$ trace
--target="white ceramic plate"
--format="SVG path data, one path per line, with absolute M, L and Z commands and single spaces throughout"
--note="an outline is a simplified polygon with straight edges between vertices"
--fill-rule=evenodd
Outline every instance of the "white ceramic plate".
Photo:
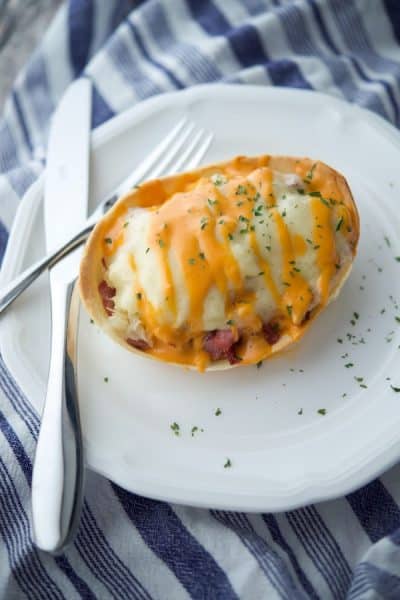
M 137 357 L 124 351 L 91 325 L 86 314 L 81 314 L 79 341 L 79 392 L 88 466 L 133 492 L 174 502 L 247 511 L 278 511 L 344 494 L 373 478 L 400 458 L 400 395 L 389 386 L 400 387 L 399 359 L 400 329 L 396 302 L 400 297 L 400 263 L 393 258 L 400 255 L 399 179 L 400 139 L 395 130 L 376 116 L 332 98 L 310 92 L 252 87 L 211 85 L 153 98 L 105 124 L 94 133 L 91 170 L 92 206 L 105 197 L 184 113 L 215 132 L 215 140 L 203 162 L 211 162 L 242 154 L 278 153 L 319 158 L 346 174 L 354 193 L 361 215 L 361 243 L 353 271 L 339 299 L 324 312 L 295 350 L 260 367 L 239 368 L 218 373 L 200 374 Z M 47 277 L 42 277 L 16 304 L 1 322 L 1 350 L 10 370 L 38 412 L 44 398 L 49 356 L 49 293 Z M 44 252 L 42 208 L 43 183 L 41 179 L 29 190 L 20 207 L 11 236 L 3 270 L 4 282 Z M 170 427 L 174 421 L 180 425 L 181 436 L 175 436 Z M 199 429 L 193 437 L 190 430 L 197 425 Z M 233 466 L 223 468 L 228 457 Z

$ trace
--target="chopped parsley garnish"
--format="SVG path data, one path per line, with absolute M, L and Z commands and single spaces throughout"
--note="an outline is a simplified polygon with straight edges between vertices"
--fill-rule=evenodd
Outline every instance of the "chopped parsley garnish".
M 208 221 L 206 217 L 202 217 L 200 221 L 200 226 L 201 230 L 205 230 L 203 229 L 207 226 L 208 222 Z
M 235 322 L 233 321 L 235 320 L 230 319 L 226 321 L 226 324 L 230 326 L 233 326 Z
M 271 251 L 271 246 L 267 245 L 267 246 L 264 247 L 269 251 Z
M 303 408 L 300 408 L 298 412 L 297 413 L 298 415 L 302 415 L 303 413 Z
M 257 207 L 254 211 L 254 215 L 258 217 L 263 215 L 262 214 L 263 206 L 261 205 Z
M 257 369 L 260 369 L 263 364 L 263 361 L 258 361 L 256 365 Z
M 188 262 L 190 265 L 194 265 L 196 263 L 196 259 L 194 258 L 190 258 L 189 257 Z
M 400 391 L 400 387 L 396 387 L 392 385 L 390 386 L 393 391 L 397 393 L 399 393 Z
M 113 242 L 112 238 L 108 237 L 104 239 L 105 243 L 110 244 L 114 243 Z
M 225 222 L 222 218 L 219 222 L 218 220 L 218 224 L 223 225 Z
M 286 308 L 288 313 L 291 318 L 292 315 L 292 306 L 290 305 L 286 305 Z
M 219 408 L 217 408 L 215 412 L 215 416 L 220 416 L 222 413 L 221 409 Z
M 197 426 L 193 426 L 195 427 L 192 427 L 191 432 L 191 436 L 193 437 L 196 432 L 197 432 L 199 428 Z
M 356 312 L 354 312 L 353 315 L 356 320 L 360 319 L 359 318 L 359 314 Z
M 248 230 L 250 229 L 247 228 L 239 230 L 239 233 L 243 235 L 244 234 L 246 234 L 250 231 Z
M 231 242 L 233 239 L 234 239 L 232 234 L 230 233 L 228 233 L 228 237 Z
M 128 227 L 129 223 L 129 221 L 128 221 L 126 222 L 125 222 L 123 226 L 124 228 Z
M 395 315 L 395 320 L 398 322 L 400 322 L 400 317 L 396 316 Z
M 109 379 L 108 377 L 104 377 L 104 382 L 107 383 L 108 383 Z
M 141 300 L 142 296 L 143 295 L 139 292 L 135 294 L 137 295 L 136 296 L 138 300 Z
M 317 413 L 323 416 L 326 415 L 327 410 L 324 408 L 318 409 Z
M 396 256 L 395 259 L 397 262 L 400 262 L 400 256 Z
M 264 271 L 260 271 L 258 274 L 258 276 L 260 276 L 264 275 Z
M 350 368 L 354 367 L 354 364 L 352 363 L 348 363 L 344 365 L 346 369 L 347 368 Z
M 224 468 L 230 468 L 232 465 L 231 460 L 228 458 L 227 457 L 225 464 L 224 463 Z
M 363 382 L 364 378 L 362 377 L 356 377 L 355 375 L 354 379 L 358 382 L 361 383 L 359 382 Z
M 242 215 L 239 216 L 239 221 L 244 222 L 249 222 L 249 219 Z
M 285 208 L 281 214 L 282 217 L 285 217 L 287 213 L 286 214 L 286 210 Z
M 148 247 L 145 252 L 146 255 L 150 250 L 150 248 Z
M 202 252 L 200 252 L 199 255 L 199 257 L 201 260 L 205 260 L 205 254 Z
M 218 203 L 218 200 L 214 199 L 212 199 L 208 198 L 207 201 L 210 206 L 213 206 Z
M 311 245 L 313 244 L 312 240 L 311 240 L 308 238 L 306 238 L 306 242 Z
M 242 195 L 247 193 L 247 190 L 245 186 L 243 185 L 239 185 L 236 190 L 236 195 Z
M 219 186 L 226 182 L 226 178 L 221 175 L 222 174 L 214 174 L 211 178 L 211 179 L 215 186 Z
M 165 244 L 163 240 L 161 239 L 158 240 L 159 245 L 161 248 L 165 247 Z
M 336 226 L 336 231 L 339 231 L 342 225 L 344 220 L 343 217 L 341 217 L 338 222 Z
M 94 324 L 94 320 L 92 319 L 90 319 L 90 323 L 93 324 Z
M 243 201 L 240 201 L 235 204 L 239 207 L 243 205 Z
M 320 247 L 320 245 L 314 245 L 313 249 L 316 250 L 318 250 Z
M 314 171 L 317 165 L 318 164 L 314 163 L 307 174 L 304 180 L 307 183 L 311 182 L 311 181 L 313 177 Z
M 170 425 L 171 430 L 173 431 L 176 436 L 179 436 L 180 434 L 180 427 L 178 423 L 175 422 Z

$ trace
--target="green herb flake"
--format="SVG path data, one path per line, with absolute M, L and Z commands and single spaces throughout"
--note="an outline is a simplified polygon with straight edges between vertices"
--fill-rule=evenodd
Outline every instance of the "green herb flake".
M 357 312 L 353 312 L 353 315 L 356 320 L 360 319 L 359 318 L 359 314 Z
M 400 256 L 396 256 L 395 259 L 397 262 L 400 262 Z
M 263 363 L 263 361 L 258 361 L 256 365 L 257 369 L 260 369 L 262 367 Z
M 170 425 L 170 427 L 171 429 L 176 436 L 179 436 L 180 434 L 180 427 L 178 423 L 175 422 Z
M 362 377 L 356 377 L 355 375 L 354 379 L 358 382 L 361 383 L 359 382 L 363 382 L 364 378 Z
M 222 412 L 220 408 L 217 408 L 214 414 L 216 415 L 214 416 L 219 416 L 223 413 Z
M 150 248 L 148 247 L 145 252 L 145 254 L 149 254 L 148 253 L 150 250 Z
M 226 183 L 226 178 L 224 177 L 220 174 L 214 174 L 211 178 L 211 179 L 215 186 L 219 186 L 225 183 Z
M 242 195 L 247 193 L 247 190 L 245 186 L 243 185 L 239 185 L 236 190 L 236 195 Z
M 224 463 L 224 468 L 230 468 L 232 465 L 232 463 L 230 459 L 228 458 L 227 457 L 225 464 Z
M 110 244 L 114 243 L 113 242 L 112 238 L 108 237 L 104 239 L 105 243 Z
M 203 230 L 204 230 L 208 223 L 208 221 L 206 217 L 202 217 L 200 221 L 200 229 Z
M 230 326 L 233 326 L 235 324 L 234 320 L 230 319 L 226 321 L 226 324 Z
M 219 200 L 213 199 L 208 198 L 207 201 L 210 206 L 213 206 L 217 204 Z
M 303 415 L 303 408 L 300 408 L 297 413 L 299 415 Z
M 129 221 L 128 221 L 126 222 L 125 222 L 123 226 L 124 228 L 128 227 L 129 223 Z
M 201 260 L 205 260 L 206 258 L 204 253 L 202 252 L 199 253 L 199 257 Z
M 161 239 L 158 240 L 159 245 L 161 248 L 165 247 L 165 242 Z
M 318 409 L 317 413 L 320 415 L 324 416 L 325 414 L 326 416 L 327 410 L 324 408 L 320 408 L 322 409 Z
M 392 385 L 390 386 L 393 391 L 397 393 L 399 393 L 400 391 L 400 387 L 396 387 Z
M 200 429 L 196 426 L 193 426 L 191 430 L 191 436 L 194 437 L 194 434 Z
M 286 305 L 286 308 L 288 313 L 291 318 L 292 315 L 292 306 L 290 305 Z
M 352 363 L 348 363 L 344 365 L 346 369 L 347 368 L 350 368 L 354 367 L 354 364 Z
M 189 257 L 188 262 L 190 265 L 194 265 L 196 263 L 196 259 L 194 258 L 190 258 Z
M 93 324 L 94 324 L 94 320 L 92 319 L 90 319 L 90 323 Z
M 258 274 L 258 276 L 263 276 L 264 275 L 264 271 L 260 271 Z
M 400 317 L 396 316 L 395 315 L 395 320 L 398 322 L 400 322 Z
M 228 238 L 231 242 L 234 238 L 233 235 L 230 233 L 228 233 Z
M 317 163 L 314 163 L 307 174 L 306 175 L 305 180 L 304 178 L 305 183 L 309 183 L 311 182 L 313 177 L 314 171 L 317 165 Z
M 344 220 L 342 216 L 337 223 L 336 227 L 336 231 L 339 231 L 342 225 Z
M 108 383 L 109 379 L 108 377 L 104 377 L 104 382 L 107 383 Z

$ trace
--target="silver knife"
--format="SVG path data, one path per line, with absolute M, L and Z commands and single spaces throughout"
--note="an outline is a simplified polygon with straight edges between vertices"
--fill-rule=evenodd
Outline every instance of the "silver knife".
M 71 538 L 78 519 L 82 493 L 84 461 L 73 363 L 74 357 L 70 356 L 67 337 L 68 321 L 76 317 L 71 308 L 76 312 L 76 303 L 71 301 L 74 283 L 77 276 L 81 250 L 77 249 L 49 271 L 52 321 L 50 363 L 47 390 L 40 431 L 36 450 L 32 486 L 32 512 L 35 544 L 44 551 L 59 552 Z M 45 184 L 44 213 L 47 252 L 51 251 L 63 241 L 67 241 L 86 220 L 88 205 L 91 102 L 91 82 L 86 79 L 79 79 L 68 88 L 54 115 L 49 137 Z

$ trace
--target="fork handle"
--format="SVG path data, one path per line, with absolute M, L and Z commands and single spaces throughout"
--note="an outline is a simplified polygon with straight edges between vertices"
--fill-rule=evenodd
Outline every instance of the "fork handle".
M 52 313 L 52 324 L 53 328 L 50 364 L 47 392 L 35 457 L 32 484 L 32 510 L 34 537 L 36 545 L 43 550 L 54 553 L 59 552 L 75 534 L 82 502 L 84 461 L 78 407 L 74 366 L 75 356 L 70 356 L 71 328 L 76 328 L 77 322 L 77 313 L 72 316 L 71 299 L 74 283 L 66 283 L 54 280 L 51 287 Z M 69 323 L 70 314 L 72 318 L 76 323 Z M 75 342 L 72 346 L 75 355 Z
M 95 225 L 94 221 L 89 219 L 81 230 L 71 239 L 57 248 L 56 250 L 35 263 L 30 267 L 24 271 L 14 279 L 0 289 L 0 314 L 4 312 L 19 295 L 36 280 L 38 276 L 42 274 L 46 269 L 50 268 L 84 242 Z

